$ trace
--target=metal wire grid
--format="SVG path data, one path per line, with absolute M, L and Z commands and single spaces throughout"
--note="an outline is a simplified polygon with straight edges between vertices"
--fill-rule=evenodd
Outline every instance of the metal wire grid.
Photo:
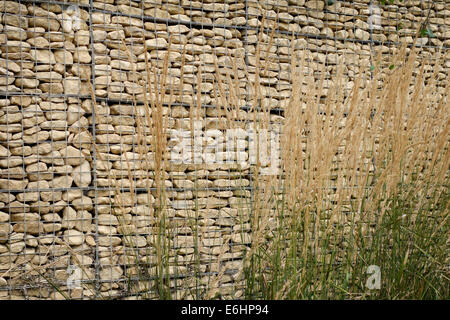
M 91 183 L 87 186 L 81 186 L 74 188 L 70 183 L 65 187 L 56 187 L 50 184 L 43 187 L 37 184 L 37 188 L 22 190 L 24 188 L 10 188 L 9 183 L 7 188 L 1 187 L 1 192 L 9 197 L 13 196 L 17 197 L 19 193 L 27 194 L 47 192 L 51 200 L 46 204 L 42 200 L 35 201 L 34 205 L 37 209 L 39 217 L 50 213 L 46 211 L 52 208 L 64 207 L 67 208 L 69 204 L 58 203 L 60 197 L 59 194 L 69 196 L 70 191 L 74 191 L 83 194 L 78 204 L 79 209 L 88 208 L 92 212 L 90 220 L 95 226 L 92 236 L 95 250 L 94 272 L 96 289 L 104 289 L 109 287 L 113 288 L 117 288 L 117 283 L 126 281 L 126 279 L 102 280 L 99 273 L 103 270 L 109 270 L 110 274 L 113 274 L 113 270 L 117 263 L 113 261 L 113 237 L 106 241 L 101 241 L 107 245 L 99 246 L 100 238 L 103 239 L 104 234 L 100 234 L 99 229 L 99 210 L 103 210 L 105 206 L 100 204 L 105 203 L 110 207 L 110 211 L 114 209 L 112 204 L 114 200 L 111 196 L 111 191 L 115 190 L 109 185 L 100 185 L 99 173 L 104 174 L 106 172 L 98 169 L 99 159 L 96 148 L 93 148 L 91 154 L 85 159 L 90 160 L 91 166 L 88 171 L 92 178 Z M 222 10 L 217 10 L 213 1 L 207 9 L 203 3 L 200 9 L 202 21 L 187 21 L 182 19 L 164 18 L 153 17 L 148 15 L 142 14 L 141 15 L 129 14 L 115 10 L 116 4 L 104 2 L 91 2 L 84 4 L 79 4 L 79 8 L 87 13 L 89 25 L 88 26 L 91 61 L 81 62 L 74 63 L 75 69 L 72 68 L 72 73 L 81 75 L 80 69 L 90 70 L 90 76 L 88 76 L 95 90 L 98 87 L 96 70 L 102 71 L 97 68 L 98 63 L 108 59 L 109 55 L 107 53 L 101 54 L 97 53 L 95 47 L 96 43 L 94 34 L 95 28 L 101 28 L 101 24 L 93 24 L 93 14 L 98 13 L 109 14 L 113 17 L 123 17 L 131 21 L 138 18 L 143 26 L 147 22 L 163 24 L 168 28 L 169 26 L 180 25 L 186 26 L 190 29 L 197 28 L 200 30 L 209 30 L 215 28 L 223 28 L 226 30 L 235 30 L 244 34 L 243 44 L 245 53 L 245 62 L 247 66 L 251 65 L 249 59 L 254 57 L 254 52 L 250 52 L 248 39 L 259 31 L 259 26 L 250 26 L 250 20 L 255 19 L 260 19 L 261 17 L 255 14 L 253 9 L 255 4 L 264 4 L 269 7 L 276 8 L 280 11 L 288 10 L 296 5 L 282 1 L 262 1 L 258 2 L 254 1 L 245 1 L 244 8 L 245 24 L 241 25 L 231 25 L 223 23 L 216 23 L 220 18 L 213 20 L 205 17 L 207 13 L 214 13 L 218 12 L 225 16 L 230 13 L 227 8 L 220 6 Z M 2 95 L 6 98 L 14 98 L 22 106 L 27 103 L 26 99 L 30 99 L 30 101 L 37 101 L 34 105 L 36 108 L 23 107 L 19 110 L 14 108 L 11 109 L 5 106 L 8 129 L 8 134 L 6 138 L 6 144 L 9 149 L 22 147 L 23 151 L 21 155 L 24 159 L 28 153 L 35 154 L 34 150 L 25 150 L 25 144 L 36 142 L 36 150 L 39 155 L 39 148 L 44 149 L 49 147 L 44 143 L 49 142 L 53 144 L 58 141 L 63 141 L 62 145 L 68 146 L 70 144 L 68 135 L 54 139 L 53 135 L 44 138 L 36 136 L 36 141 L 25 140 L 18 143 L 14 134 L 21 134 L 22 128 L 15 125 L 10 120 L 13 116 L 13 111 L 20 111 L 23 119 L 28 112 L 39 120 L 38 100 L 44 98 L 50 99 L 52 106 L 60 104 L 64 106 L 61 110 L 50 108 L 47 110 L 41 110 L 41 114 L 51 119 L 47 122 L 51 122 L 50 128 L 57 129 L 53 127 L 53 122 L 56 122 L 59 116 L 68 110 L 68 106 L 75 104 L 86 104 L 82 112 L 79 107 L 76 116 L 76 120 L 80 121 L 82 114 L 91 116 L 91 121 L 87 123 L 80 123 L 80 126 L 72 129 L 80 136 L 85 128 L 91 134 L 94 140 L 98 142 L 97 137 L 100 133 L 106 132 L 106 140 L 98 144 L 99 148 L 110 148 L 114 143 L 110 140 L 113 137 L 108 134 L 110 129 L 98 128 L 97 124 L 99 119 L 103 115 L 95 110 L 93 105 L 88 105 L 92 95 L 87 92 L 82 93 L 81 87 L 82 83 L 75 80 L 78 93 L 64 92 L 60 92 L 59 88 L 49 85 L 47 94 L 40 92 L 32 87 L 29 91 L 22 83 L 21 91 L 13 92 L 10 91 L 8 86 Z M 279 28 L 275 31 L 278 36 L 285 35 L 287 40 L 293 33 L 296 38 L 303 38 L 307 39 L 306 46 L 312 52 L 317 54 L 324 53 L 326 58 L 333 53 L 341 53 L 340 49 L 333 49 L 332 45 L 323 45 L 323 41 L 331 43 L 337 48 L 340 40 L 346 44 L 351 43 L 359 43 L 363 45 L 369 45 L 371 53 L 374 46 L 379 46 L 381 42 L 373 39 L 373 30 L 370 30 L 370 40 L 350 38 L 338 37 L 335 32 L 333 36 L 326 34 L 303 32 L 303 28 L 299 31 L 293 32 Z M 338 18 L 342 16 L 365 19 L 367 16 L 355 14 L 356 7 L 367 7 L 367 3 L 360 3 L 349 1 L 339 1 L 347 8 L 353 9 L 352 14 L 335 11 L 324 8 L 320 10 L 318 8 L 305 8 L 306 13 L 306 21 L 301 22 L 292 18 L 293 22 L 304 23 L 306 27 L 319 22 L 312 16 L 319 14 L 321 10 L 326 14 L 325 19 L 326 25 L 330 25 L 333 21 L 332 17 Z M 251 183 L 249 186 L 236 188 L 230 187 L 222 188 L 209 186 L 203 189 L 193 188 L 187 188 L 184 186 L 167 188 L 167 192 L 179 194 L 182 200 L 186 201 L 190 200 L 187 194 L 188 191 L 236 191 L 240 192 L 245 191 L 253 191 Z M 134 103 L 130 98 L 121 91 L 112 99 L 107 95 L 103 97 L 95 96 L 96 103 L 101 106 L 103 111 L 116 103 L 121 108 L 128 107 Z M 35 174 L 38 182 L 47 173 L 48 167 L 41 164 L 55 164 L 59 160 L 54 157 L 54 153 L 50 152 L 42 156 L 37 157 L 39 165 Z M 20 283 L 15 286 L 11 280 L 7 286 L 0 289 L 7 290 L 9 295 L 14 295 L 15 290 L 19 290 L 38 288 L 39 297 L 46 297 L 45 293 L 41 292 L 42 284 L 31 283 L 33 284 Z M 37 233 L 36 233 L 38 240 L 42 243 L 51 243 L 51 240 L 60 237 L 55 228 L 55 223 L 52 230 L 44 229 L 44 225 L 38 224 Z M 22 184 L 25 184 L 27 168 L 25 161 L 22 161 L 22 172 L 11 173 L 9 168 L 16 168 L 11 162 L 19 159 L 8 157 L 6 163 L 7 175 L 7 181 L 14 177 L 22 177 Z M 39 15 L 38 4 L 59 5 L 66 6 L 71 4 L 55 1 L 22 1 L 19 3 L 29 3 L 31 2 L 35 4 L 33 13 L 24 14 L 19 10 L 19 17 L 32 18 Z M 12 225 L 11 214 L 15 213 L 20 214 L 22 211 L 24 215 L 29 209 L 25 206 L 17 202 L 17 206 L 9 205 L 9 209 L 10 216 L 7 224 Z M 136 198 L 140 192 L 148 192 L 148 188 L 131 188 L 126 186 L 119 187 L 121 194 L 130 195 L 133 191 Z M 186 1 L 176 5 L 172 10 L 192 10 L 194 5 L 192 1 Z M 246 86 L 245 104 L 240 107 L 243 111 L 249 111 L 251 99 L 248 82 Z M 15 56 L 8 55 L 8 50 L 14 50 L 15 46 L 8 40 L 7 45 L 1 47 L 6 49 L 6 56 L 5 63 L 8 70 L 8 63 L 15 60 L 10 58 Z M 115 24 L 107 23 L 106 19 L 107 15 L 103 15 L 103 25 L 108 28 L 113 28 L 108 32 L 115 31 L 120 32 L 118 23 Z M 441 48 L 446 51 L 448 48 L 448 39 L 442 47 L 436 44 L 424 45 L 423 48 L 434 49 Z M 20 70 L 24 70 L 27 62 L 23 58 L 22 46 L 18 46 L 20 54 L 18 59 L 21 63 Z M 169 104 L 174 107 L 177 106 L 186 108 L 187 111 L 191 104 L 182 101 Z M 121 130 L 117 137 L 113 138 L 118 141 L 123 141 L 129 132 Z M 202 103 L 201 107 L 205 112 L 209 109 L 216 108 L 215 104 L 211 103 Z M 82 247 L 80 251 L 83 260 L 85 258 L 85 254 L 89 254 L 92 249 L 87 247 Z M 50 47 L 43 47 L 35 44 L 29 46 L 30 50 L 34 49 L 38 50 L 45 49 L 51 52 Z M 52 32 L 35 30 L 33 37 L 35 40 L 37 34 L 50 36 Z M 363 55 L 367 55 L 367 53 L 361 53 L 353 52 L 353 63 L 357 66 L 357 57 Z M 23 257 L 26 257 L 26 252 L 27 248 L 36 248 L 30 245 L 31 239 L 24 244 Z M 129 76 L 131 70 L 122 70 L 122 65 L 119 63 L 119 72 L 127 77 Z M 55 263 L 53 266 L 53 274 L 57 275 L 66 270 L 61 270 Z M 432 25 L 445 31 L 448 29 L 446 24 L 433 23 Z M 132 3 L 136 4 L 138 2 L 126 1 L 121 1 L 119 5 L 132 7 Z M 271 110 L 276 114 L 282 114 L 284 108 L 277 106 Z M 131 146 L 132 150 L 136 149 L 137 143 L 133 136 L 136 132 L 132 132 Z M 80 221 L 82 231 L 84 222 L 89 221 L 89 217 L 85 219 L 81 216 L 74 219 Z M 276 64 L 279 66 L 286 61 L 279 54 L 276 59 Z M 277 25 L 291 18 L 277 16 Z M 217 271 L 205 271 L 200 275 L 209 276 L 217 274 Z M 15 240 L 10 237 L 7 239 L 9 248 L 12 248 Z M 124 118 L 118 113 L 119 120 L 115 125 L 122 126 Z M 37 80 L 33 76 L 27 77 L 25 71 L 22 75 L 22 79 Z M 391 41 L 383 43 L 387 46 L 395 46 L 399 42 Z M 270 34 L 271 28 L 271 24 L 264 28 L 265 34 Z M 61 172 L 67 181 L 70 172 L 62 170 Z M 79 142 L 77 150 L 81 155 L 83 150 L 82 143 Z M 133 49 L 134 45 L 132 37 L 126 44 Z M 277 92 L 282 88 L 280 82 L 274 84 Z M 123 243 L 123 252 L 136 248 L 127 248 L 127 244 Z M 9 255 L 9 266 L 14 263 L 12 255 Z M 46 19 L 50 30 L 51 22 L 49 14 Z M 66 55 L 63 55 L 63 65 L 67 68 L 66 60 Z M 277 50 L 287 47 L 276 43 Z M 73 51 L 81 55 L 80 48 L 76 47 Z M 232 171 L 228 169 L 225 176 L 231 177 Z M 23 227 L 27 230 L 27 220 L 24 219 Z M 160 3 L 162 9 L 164 4 L 169 6 L 169 1 Z M 25 271 L 18 269 L 15 275 L 19 275 Z M 249 177 L 250 184 L 252 180 L 248 173 L 244 173 L 244 177 Z M 66 154 L 65 160 L 69 162 L 72 158 Z M 34 62 L 34 68 L 39 68 L 40 63 Z M 197 174 L 196 166 L 194 164 L 192 173 Z M 270 90 L 268 94 L 268 99 L 272 99 L 272 93 Z M 214 44 L 212 48 L 214 53 L 218 47 Z M 136 174 L 133 178 L 135 184 L 138 182 Z M 120 292 L 116 291 L 113 295 L 121 296 Z M 184 278 L 184 275 L 175 275 L 174 277 Z M 194 44 L 194 37 L 192 37 L 189 43 Z M 124 272 L 126 275 L 127 267 L 125 262 Z M 114 228 L 111 223 L 105 227 Z M 207 172 L 205 179 L 211 178 Z M 156 188 L 152 187 L 149 191 L 156 191 Z M 82 291 L 81 297 L 88 293 Z M 122 166 L 124 162 L 120 161 L 117 163 Z M 50 84 L 52 79 L 53 74 L 50 74 Z M 236 259 L 231 255 L 231 262 Z M 287 45 L 288 59 L 290 53 Z M 308 60 L 308 67 L 311 62 L 312 64 L 312 60 Z M 7 73 L 6 78 L 13 76 Z M 18 253 L 15 259 L 23 254 Z M 207 53 L 204 46 L 202 52 Z M 160 52 L 157 47 L 156 56 Z M 52 179 L 54 180 L 54 175 L 50 173 Z M 216 129 L 218 129 L 218 122 L 216 122 Z M 36 122 L 36 129 L 38 129 L 38 123 Z M 273 87 L 270 83 L 266 86 Z M 11 13 L 5 13 L 7 17 Z M 116 152 L 122 152 L 121 148 Z M 76 163 L 77 157 L 73 157 Z M 93 205 L 90 199 L 94 199 Z M 167 107 L 169 103 L 163 104 Z M 44 230 L 46 235 L 42 236 Z M 314 29 L 304 29 L 307 31 Z M 139 106 L 143 102 L 138 102 Z M 118 168 L 123 171 L 123 167 Z M 54 215 L 51 217 L 58 219 Z M 141 280 L 138 275 L 137 280 Z M 179 40 L 182 38 L 180 33 Z M 155 32 L 156 38 L 158 32 Z M 212 261 L 212 255 L 209 260 Z M 119 84 L 123 81 L 120 79 Z M 107 267 L 101 268 L 102 265 Z M 22 10 L 22 6 L 18 6 Z M 30 102 L 30 106 L 34 103 Z M 64 285 L 64 281 L 60 283 Z M 180 284 L 183 287 L 182 281 Z M 193 93 L 195 96 L 195 89 Z M 41 256 L 39 253 L 39 260 Z

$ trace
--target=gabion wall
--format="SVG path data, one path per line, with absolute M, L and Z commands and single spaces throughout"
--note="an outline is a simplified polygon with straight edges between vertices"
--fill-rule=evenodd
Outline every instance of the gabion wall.
M 232 0 L 142 0 L 72 1 L 0 1 L 0 299 L 120 298 L 144 295 L 150 298 L 161 298 L 160 290 L 152 285 L 162 263 L 169 277 L 162 282 L 173 298 L 213 297 L 215 293 L 232 298 L 242 298 L 243 275 L 239 272 L 245 250 L 251 243 L 250 223 L 253 179 L 250 165 L 210 162 L 205 154 L 196 160 L 184 159 L 173 140 L 168 141 L 171 156 L 181 155 L 180 163 L 163 169 L 165 233 L 163 244 L 171 249 L 158 257 L 155 215 L 159 196 L 152 158 L 152 130 L 146 121 L 153 100 L 162 102 L 161 112 L 168 116 L 166 124 L 171 132 L 190 132 L 195 114 L 195 130 L 201 133 L 192 137 L 207 143 L 215 137 L 221 147 L 228 142 L 224 131 L 233 127 L 244 150 L 249 150 L 248 126 L 258 111 L 251 108 L 253 82 L 259 81 L 262 89 L 261 105 L 269 109 L 272 124 L 283 123 L 283 111 L 291 92 L 291 55 L 306 50 L 307 55 L 304 72 L 317 79 L 324 73 L 327 80 L 335 73 L 338 62 L 351 80 L 372 66 L 377 50 L 390 55 L 404 40 L 411 45 L 416 29 L 427 16 L 432 36 L 424 35 L 417 42 L 424 53 L 449 50 L 450 42 L 450 1 L 412 0 L 382 4 L 378 1 Z M 222 87 L 234 111 L 225 111 L 216 73 L 223 77 Z M 441 79 L 448 76 L 449 58 L 439 65 Z M 264 66 L 268 68 L 257 77 L 258 63 Z M 150 94 L 147 89 L 158 82 L 158 86 Z M 324 63 L 326 68 L 319 74 L 318 67 Z M 170 42 L 170 57 L 165 59 Z M 257 60 L 259 44 L 261 60 Z

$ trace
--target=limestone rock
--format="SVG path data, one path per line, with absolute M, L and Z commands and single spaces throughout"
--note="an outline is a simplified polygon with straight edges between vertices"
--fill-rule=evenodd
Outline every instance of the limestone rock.
M 40 63 L 51 64 L 55 64 L 56 62 L 53 52 L 49 50 L 35 49 L 34 49 L 30 51 L 31 55 L 31 58 L 35 61 Z
M 64 78 L 63 83 L 64 89 L 64 93 L 70 95 L 84 95 L 88 93 L 88 89 L 86 84 L 78 78 L 74 77 Z
M 83 233 L 79 231 L 75 230 L 66 230 L 64 233 L 64 240 L 70 245 L 80 245 L 84 243 L 85 238 Z
M 106 281 L 114 281 L 120 279 L 121 275 L 122 277 L 123 272 L 122 268 L 118 266 L 116 266 L 108 267 L 110 266 L 106 267 L 100 271 L 100 279 Z
M 49 182 L 50 188 L 69 188 L 71 187 L 73 182 L 73 178 L 70 176 L 60 176 L 55 178 Z
M 72 175 L 74 183 L 79 187 L 88 187 L 90 184 L 92 179 L 91 178 L 91 169 L 90 165 L 88 161 L 84 161 L 80 166 L 74 167 L 73 172 L 72 170 Z
M 60 150 L 61 157 L 63 158 L 65 163 L 69 165 L 76 166 L 77 166 L 84 162 L 85 158 L 83 154 L 80 149 L 77 149 L 71 146 L 67 146 L 69 147 Z
M 58 63 L 60 63 L 64 65 L 72 65 L 74 61 L 73 58 L 73 56 L 71 52 L 67 50 L 55 50 L 54 54 L 55 60 Z
M 74 199 L 72 202 L 73 207 L 77 210 L 88 210 L 88 211 L 93 209 L 93 203 L 91 198 L 86 196 L 82 196 L 81 198 Z
M 167 41 L 163 38 L 159 38 L 155 39 L 151 39 L 146 41 L 146 45 L 148 49 L 152 50 L 157 49 L 162 49 L 167 48 L 168 44 Z
M 62 222 L 62 228 L 68 229 L 72 229 L 75 227 L 76 223 L 77 213 L 72 207 L 68 206 L 69 207 L 64 208 Z

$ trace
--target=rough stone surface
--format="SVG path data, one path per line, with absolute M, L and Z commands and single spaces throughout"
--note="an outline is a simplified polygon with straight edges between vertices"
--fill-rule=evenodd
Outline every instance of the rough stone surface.
M 59 3 L 2 1 L 0 8 L 0 299 L 19 298 L 55 299 L 64 297 L 49 286 L 23 290 L 1 290 L 34 280 L 36 267 L 55 279 L 66 281 L 68 267 L 82 260 L 90 279 L 100 279 L 99 288 L 104 296 L 118 296 L 127 290 L 126 280 L 144 270 L 155 273 L 155 233 L 159 217 L 165 217 L 170 230 L 167 241 L 174 249 L 168 256 L 172 275 L 189 274 L 167 284 L 194 287 L 195 253 L 199 251 L 203 262 L 199 267 L 201 272 L 224 271 L 228 278 L 220 289 L 237 297 L 243 281 L 229 276 L 242 266 L 242 257 L 252 241 L 249 207 L 252 181 L 249 165 L 236 164 L 236 160 L 250 160 L 244 151 L 250 148 L 246 127 L 256 114 L 244 106 L 251 104 L 252 94 L 248 89 L 258 80 L 261 90 L 260 104 L 268 108 L 271 126 L 284 123 L 282 112 L 291 94 L 291 55 L 305 52 L 307 62 L 303 69 L 307 76 L 321 74 L 327 82 L 341 65 L 345 77 L 353 82 L 363 70 L 370 69 L 374 49 L 392 55 L 397 41 L 412 44 L 415 31 L 428 12 L 425 2 L 415 0 L 382 7 L 379 17 L 373 14 L 367 0 L 350 1 L 284 0 L 248 1 L 247 10 L 243 1 L 190 1 L 78 0 L 63 5 Z M 430 26 L 435 37 L 420 37 L 417 43 L 425 55 L 450 45 L 450 8 L 448 2 L 438 1 L 430 13 Z M 155 176 L 154 142 L 157 119 L 162 115 L 167 127 L 168 166 Z M 439 79 L 447 79 L 450 63 L 447 57 L 436 69 Z M 92 289 L 71 289 L 72 298 L 92 297 Z M 232 108 L 224 109 L 223 94 L 235 96 Z M 182 138 L 192 138 L 194 144 L 188 152 L 183 152 Z M 225 136 L 230 120 L 235 131 L 233 142 Z M 158 183 L 166 189 L 164 207 L 157 191 Z M 275 22 L 274 40 L 268 33 L 258 36 L 261 26 L 272 31 Z M 223 150 L 230 143 L 238 152 L 228 154 Z M 137 271 L 135 260 L 150 264 Z M 263 157 L 259 160 L 266 169 L 270 164 L 269 159 Z M 169 26 L 151 18 L 170 19 Z M 268 67 L 256 75 L 257 64 Z M 162 70 L 166 64 L 168 71 L 163 84 Z M 235 91 L 229 81 L 239 84 Z M 261 62 L 255 59 L 260 48 Z M 234 27 L 249 25 L 249 30 Z M 371 39 L 379 42 L 370 47 Z M 298 32 L 293 40 L 291 32 Z
M 82 232 L 75 230 L 66 230 L 64 233 L 64 240 L 70 245 L 81 245 L 84 241 L 84 235 Z
M 74 183 L 79 187 L 88 187 L 92 181 L 91 176 L 91 169 L 90 165 L 88 161 L 84 161 L 80 166 L 74 167 L 73 172 L 72 170 L 72 175 Z

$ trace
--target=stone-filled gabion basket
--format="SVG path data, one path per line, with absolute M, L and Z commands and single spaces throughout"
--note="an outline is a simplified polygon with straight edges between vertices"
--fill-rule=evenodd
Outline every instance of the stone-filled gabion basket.
M 302 68 L 310 77 L 330 79 L 340 65 L 348 79 L 353 80 L 360 71 L 370 69 L 376 52 L 391 55 L 402 41 L 412 44 L 415 32 L 424 17 L 429 17 L 429 27 L 435 37 L 421 36 L 417 42 L 424 52 L 446 51 L 450 45 L 450 2 L 435 0 L 432 9 L 428 1 L 406 0 L 399 4 L 382 5 L 375 1 L 234 0 L 170 1 L 152 0 L 2 1 L 0 8 L 0 299 L 71 299 L 160 297 L 183 298 L 215 297 L 242 298 L 244 282 L 242 261 L 251 243 L 252 196 L 254 181 L 249 153 L 251 142 L 248 133 L 263 110 L 252 107 L 255 81 L 261 90 L 260 106 L 265 106 L 271 128 L 280 128 L 291 91 L 291 56 L 305 50 L 307 64 Z M 158 116 L 166 129 L 160 138 L 166 149 L 164 166 L 157 167 Z M 448 77 L 449 58 L 438 66 L 441 79 Z M 229 153 L 220 154 L 229 141 L 238 146 Z M 227 133 L 232 128 L 235 140 L 227 140 Z M 187 152 L 179 146 L 184 140 Z

